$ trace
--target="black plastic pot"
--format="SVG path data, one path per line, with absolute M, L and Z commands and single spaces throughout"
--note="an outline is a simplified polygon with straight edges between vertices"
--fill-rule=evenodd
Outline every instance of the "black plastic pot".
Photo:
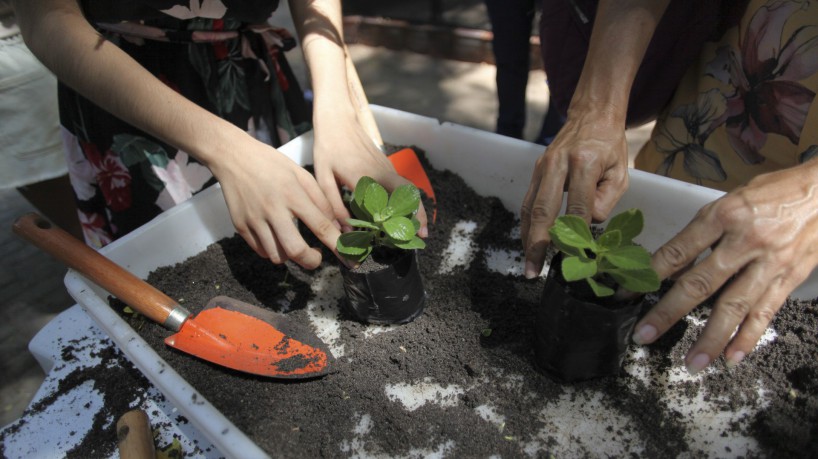
M 375 324 L 400 324 L 412 321 L 422 313 L 426 303 L 426 292 L 418 266 L 416 250 L 410 251 L 401 251 L 396 258 L 380 270 L 369 272 L 357 272 L 342 265 L 341 269 L 347 301 L 346 305 L 350 313 L 360 321 Z
M 561 272 L 561 257 L 558 253 L 552 260 L 540 303 L 535 316 L 535 358 L 537 366 L 553 379 L 563 382 L 572 382 L 620 374 L 625 354 L 629 345 L 634 326 L 642 311 L 643 297 L 626 303 L 600 304 L 596 301 L 580 300 L 571 295 Z

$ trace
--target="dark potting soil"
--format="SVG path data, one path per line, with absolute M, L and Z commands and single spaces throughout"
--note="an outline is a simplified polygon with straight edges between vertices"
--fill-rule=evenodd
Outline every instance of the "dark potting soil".
M 93 413 L 90 430 L 63 452 L 61 457 L 68 459 L 79 459 L 113 457 L 117 451 L 117 441 L 116 422 L 120 416 L 140 405 L 149 397 L 154 397 L 156 402 L 162 402 L 162 395 L 149 391 L 152 387 L 150 382 L 108 338 L 101 340 L 97 335 L 61 341 L 61 355 L 56 358 L 51 373 L 59 373 L 66 369 L 71 369 L 60 378 L 55 389 L 44 396 L 35 400 L 21 415 L 19 419 L 5 427 L 0 434 L 0 457 L 18 457 L 7 454 L 4 448 L 6 437 L 13 437 L 26 428 L 32 417 L 41 416 L 51 408 L 66 403 L 62 398 L 76 390 L 82 391 L 81 386 L 90 385 L 90 389 L 101 398 L 101 407 Z M 160 457 L 172 458 L 181 450 L 179 445 L 156 438 L 156 450 Z M 151 428 L 159 431 L 173 427 L 158 420 L 158 413 L 149 410 L 148 414 L 152 419 Z M 186 452 L 192 456 L 207 454 L 211 451 L 194 446 Z M 177 416 L 175 422 L 180 424 L 189 422 L 182 416 Z M 92 409 L 90 401 L 82 405 L 85 410 Z M 72 438 L 81 434 L 76 430 L 69 433 Z M 53 435 L 51 431 L 43 431 L 42 435 Z
M 533 364 L 532 326 L 544 279 L 530 280 L 492 268 L 495 253 L 509 253 L 517 265 L 522 265 L 517 219 L 497 199 L 479 196 L 455 174 L 426 167 L 437 197 L 437 217 L 418 259 L 429 297 L 425 313 L 409 324 L 384 328 L 360 324 L 344 312 L 340 277 L 334 257 L 326 250 L 324 264 L 312 273 L 293 266 L 277 266 L 256 256 L 238 236 L 218 241 L 199 254 L 179 264 L 154 270 L 147 281 L 196 312 L 213 296 L 224 295 L 286 313 L 294 320 L 312 324 L 315 317 L 331 318 L 340 328 L 321 335 L 337 356 L 335 372 L 318 379 L 282 382 L 227 370 L 170 349 L 162 341 L 170 332 L 147 321 L 138 332 L 158 354 L 250 439 L 274 457 L 400 456 L 411 457 L 433 454 L 452 457 L 548 457 L 618 456 L 669 457 L 746 456 L 799 457 L 818 456 L 818 305 L 790 300 L 771 324 L 774 334 L 738 367 L 728 371 L 720 360 L 701 376 L 688 377 L 683 368 L 683 355 L 700 332 L 709 307 L 701 306 L 652 346 L 631 349 L 622 375 L 563 386 L 538 373 Z M 473 255 L 473 261 L 444 268 L 451 258 L 450 241 L 461 236 Z M 724 439 L 736 439 L 737 449 Z M 460 222 L 474 222 L 467 230 Z
M 352 272 L 362 274 L 376 272 L 388 267 L 392 263 L 400 257 L 402 253 L 399 251 L 393 251 L 375 250 L 362 262 L 351 269 Z

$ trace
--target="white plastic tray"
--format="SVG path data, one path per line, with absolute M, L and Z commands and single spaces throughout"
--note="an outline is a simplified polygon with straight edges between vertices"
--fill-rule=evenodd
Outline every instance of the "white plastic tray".
M 532 166 L 542 152 L 541 146 L 477 130 L 378 106 L 372 106 L 384 140 L 394 145 L 413 145 L 422 148 L 435 168 L 455 171 L 480 194 L 498 196 L 508 209 L 517 211 L 527 188 Z M 106 292 L 70 270 L 64 280 L 69 292 L 122 349 L 134 363 L 217 448 L 229 457 L 266 457 L 265 453 L 250 440 L 198 393 L 192 404 L 193 388 L 164 362 L 148 344 L 108 306 Z M 210 244 L 235 233 L 220 188 L 216 186 L 201 193 L 189 201 L 173 208 L 139 229 L 104 248 L 102 253 L 143 279 L 157 267 L 175 264 L 201 252 Z M 617 210 L 638 207 L 644 211 L 648 228 L 638 241 L 649 249 L 655 249 L 681 229 L 702 205 L 719 197 L 721 192 L 638 171 L 632 170 L 630 188 L 617 206 Z M 307 134 L 288 143 L 281 150 L 301 165 L 311 163 L 311 135 Z M 698 439 L 712 444 L 713 451 L 722 451 L 726 441 L 736 454 L 752 448 L 752 441 L 741 439 Z M 818 295 L 818 284 L 814 277 L 798 291 L 802 295 L 813 297 Z
M 9 429 L 3 443 L 3 458 L 53 458 L 64 457 L 66 452 L 80 444 L 95 428 L 95 419 L 104 409 L 105 397 L 96 390 L 91 382 L 67 389 L 61 387 L 61 382 L 76 372 L 99 365 L 104 350 L 114 346 L 105 331 L 101 330 L 79 305 L 74 305 L 58 315 L 39 331 L 29 344 L 29 350 L 47 374 L 21 419 L 3 427 Z M 134 390 L 128 404 L 133 408 L 141 408 L 149 415 L 156 432 L 156 443 L 161 446 L 179 442 L 182 451 L 194 453 L 201 459 L 218 459 L 222 456 L 200 431 L 185 423 L 178 421 L 178 410 L 161 395 L 156 387 L 150 387 L 144 395 Z M 70 344 L 73 359 L 66 359 L 63 354 Z M 118 420 L 110 417 L 107 421 L 112 424 Z

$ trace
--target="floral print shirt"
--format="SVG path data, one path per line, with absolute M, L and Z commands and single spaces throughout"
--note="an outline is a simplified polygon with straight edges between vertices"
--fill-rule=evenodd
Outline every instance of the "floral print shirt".
M 278 1 L 242 0 L 191 0 L 184 2 L 161 0 L 124 0 L 108 2 L 85 0 L 82 4 L 84 14 L 106 38 L 132 57 L 162 82 L 203 108 L 231 122 L 271 145 L 278 146 L 311 128 L 309 108 L 284 55 L 296 42 L 286 30 L 272 28 L 267 22 Z M 93 246 L 103 246 L 135 229 L 215 182 L 212 173 L 187 153 L 119 120 L 61 83 L 59 89 L 60 117 L 69 172 L 86 241 Z
M 116 0 L 112 1 L 88 0 L 81 0 L 83 11 L 89 21 L 94 22 L 147 21 L 164 20 L 170 18 L 185 20 L 200 18 L 216 19 L 231 18 L 242 22 L 253 23 L 263 22 L 273 13 L 278 5 L 278 0 L 190 0 L 186 1 L 170 0 Z
M 634 164 L 639 169 L 726 191 L 736 188 L 756 175 L 794 166 L 818 155 L 818 108 L 814 102 L 818 85 L 818 3 L 798 0 L 752 0 L 740 24 L 729 30 L 719 41 L 706 44 L 698 60 L 686 73 L 671 102 L 659 115 L 650 140 L 638 154 Z

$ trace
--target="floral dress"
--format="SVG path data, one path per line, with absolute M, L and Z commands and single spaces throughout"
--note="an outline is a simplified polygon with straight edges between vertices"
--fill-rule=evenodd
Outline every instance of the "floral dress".
M 84 0 L 82 6 L 87 19 L 110 41 L 118 46 L 164 83 L 198 105 L 246 130 L 253 136 L 276 147 L 311 128 L 309 107 L 283 53 L 295 46 L 295 40 L 286 30 L 272 28 L 266 21 L 277 7 L 277 1 L 239 0 L 191 0 L 187 3 L 164 0 L 123 0 L 107 2 Z M 215 182 L 211 172 L 186 153 L 151 136 L 109 114 L 61 83 L 59 87 L 59 106 L 70 176 L 86 241 L 93 246 L 100 247 L 124 235 Z
M 640 169 L 726 191 L 740 186 L 756 175 L 794 166 L 818 156 L 818 106 L 814 103 L 818 84 L 818 2 L 791 0 L 752 0 L 748 6 L 740 23 L 726 32 L 718 41 L 706 43 L 697 62 L 688 69 L 669 104 L 659 115 L 650 140 L 638 154 L 634 164 Z

